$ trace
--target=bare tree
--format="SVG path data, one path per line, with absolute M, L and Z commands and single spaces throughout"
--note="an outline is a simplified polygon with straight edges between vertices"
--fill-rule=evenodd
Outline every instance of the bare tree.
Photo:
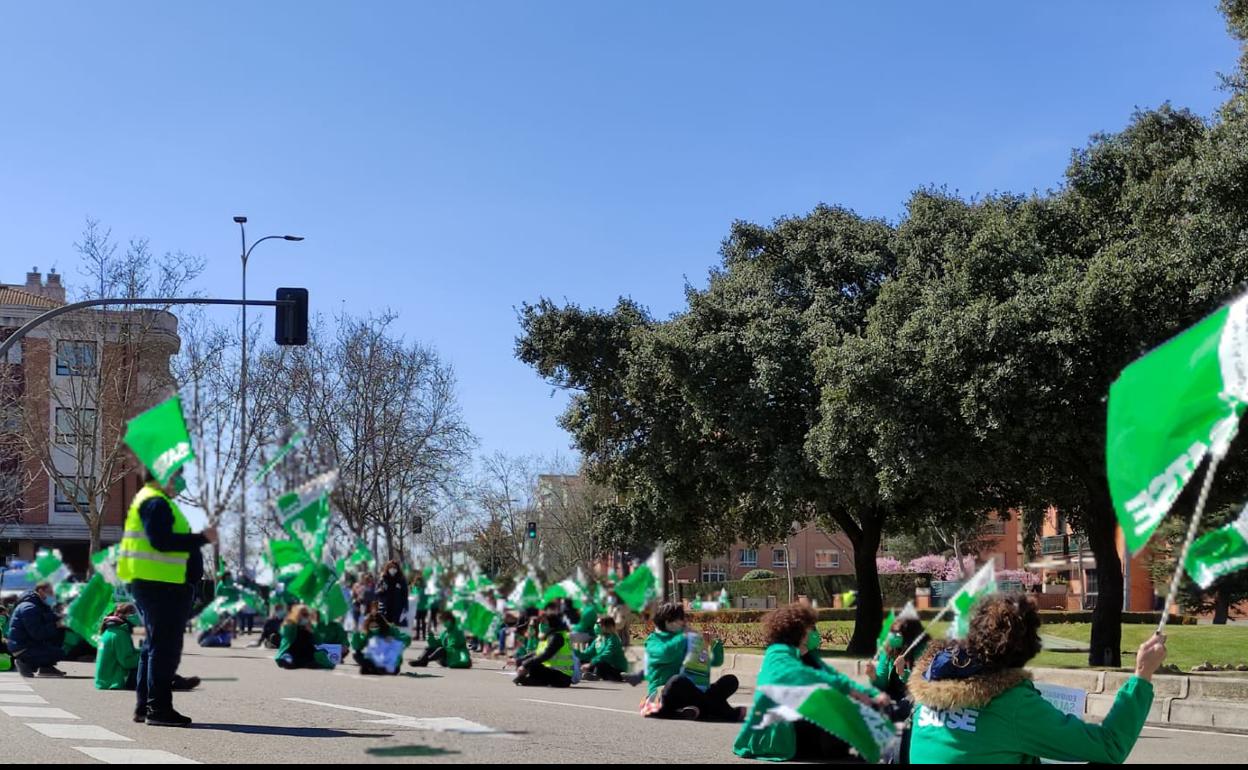
M 26 387 L 37 403 L 52 403 L 52 410 L 22 410 L 24 447 L 53 482 L 58 500 L 76 512 L 88 527 L 91 553 L 97 551 L 110 490 L 134 469 L 131 456 L 123 441 L 125 421 L 169 395 L 174 385 L 166 361 L 177 349 L 176 319 L 164 309 L 121 303 L 117 306 L 68 314 L 44 327 L 55 362 L 55 379 L 46 371 L 27 371 Z M 96 220 L 88 220 L 81 242 L 74 244 L 81 258 L 82 299 L 168 297 L 183 294 L 186 286 L 203 271 L 203 259 L 178 252 L 154 256 L 146 239 L 131 240 L 123 252 Z
M 331 502 L 353 536 L 383 538 L 392 558 L 405 555 L 412 516 L 426 514 L 457 478 L 475 440 L 462 418 L 456 397 L 454 372 L 431 347 L 406 341 L 390 332 L 395 316 L 388 313 L 372 318 L 339 317 L 333 333 L 319 320 L 310 330 L 309 344 L 273 360 L 289 393 L 284 409 L 308 430 L 306 460 L 324 469 L 337 468 L 340 475 Z

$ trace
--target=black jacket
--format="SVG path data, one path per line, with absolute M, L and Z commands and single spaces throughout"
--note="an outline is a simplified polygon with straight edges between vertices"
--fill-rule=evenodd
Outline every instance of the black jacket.
M 198 584 L 203 579 L 204 569 L 201 548 L 209 542 L 206 537 L 199 533 L 178 534 L 173 532 L 174 517 L 171 507 L 163 497 L 153 497 L 144 502 L 140 507 L 139 512 L 147 539 L 156 550 L 164 552 L 188 552 L 189 556 L 187 565 L 186 582 L 192 585 Z
M 408 583 L 400 571 L 399 575 L 393 578 L 387 574 L 383 574 L 377 591 L 380 611 L 389 623 L 401 625 L 405 624 L 409 600 L 409 592 Z

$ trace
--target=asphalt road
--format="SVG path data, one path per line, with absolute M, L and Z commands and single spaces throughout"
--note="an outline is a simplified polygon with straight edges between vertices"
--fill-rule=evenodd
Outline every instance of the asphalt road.
M 204 763 L 474 762 L 501 763 L 735 762 L 730 748 L 738 726 L 644 720 L 636 713 L 642 690 L 611 683 L 585 683 L 566 690 L 515 687 L 499 662 L 476 660 L 474 670 L 407 669 L 398 677 L 362 677 L 351 663 L 333 672 L 279 670 L 272 661 L 272 651 L 244 648 L 200 649 L 189 638 L 180 674 L 200 676 L 205 682 L 197 691 L 175 695 L 175 706 L 196 721 L 191 729 L 149 727 L 131 722 L 133 693 L 94 691 L 90 663 L 64 663 L 67 679 L 21 679 L 14 673 L 0 674 L 0 762 L 89 762 L 132 763 L 187 760 Z M 1147 728 L 1131 758 L 1131 763 L 1229 763 L 1248 752 L 1248 736 Z M 752 697 L 747 685 L 734 700 L 744 706 Z

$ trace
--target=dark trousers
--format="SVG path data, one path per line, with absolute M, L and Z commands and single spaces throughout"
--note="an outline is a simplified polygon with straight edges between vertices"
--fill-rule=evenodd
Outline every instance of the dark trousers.
M 524 663 L 524 675 L 517 674 L 516 683 L 522 686 L 535 686 L 565 688 L 572 686 L 572 678 L 565 673 L 548 667 L 541 663 L 533 662 Z
M 832 759 L 843 759 L 849 757 L 850 747 L 846 742 L 834 736 L 812 723 L 802 720 L 794 723 L 796 743 L 796 751 L 794 759 L 812 761 Z
M 64 651 L 60 644 L 46 646 L 28 647 L 20 653 L 14 654 L 14 658 L 18 667 L 33 669 L 52 666 L 64 659 Z
M 160 712 L 172 710 L 172 683 L 180 662 L 183 645 L 183 631 L 190 613 L 193 595 L 190 586 L 137 581 L 131 584 L 131 592 L 146 629 L 146 637 L 142 645 L 136 685 L 136 711 Z
M 590 672 L 605 681 L 622 682 L 623 672 L 607 663 L 601 662 L 590 666 Z
M 353 659 L 359 666 L 361 675 L 396 675 L 399 670 L 389 671 L 376 665 L 361 652 L 353 652 Z
M 256 617 L 256 613 L 243 613 L 238 616 L 240 634 L 251 634 L 254 630 L 254 626 Z
M 712 683 L 704 693 L 687 677 L 676 675 L 671 678 L 664 687 L 661 698 L 661 709 L 653 715 L 659 718 L 672 718 L 676 716 L 679 709 L 690 706 L 698 707 L 700 714 L 699 719 L 703 721 L 713 721 L 736 722 L 742 718 L 739 710 L 729 704 L 728 699 L 737 691 L 739 684 L 737 678 L 732 675 L 726 675 Z
M 417 609 L 415 615 L 414 639 L 418 640 L 422 640 L 426 638 L 427 628 L 427 610 L 421 610 Z

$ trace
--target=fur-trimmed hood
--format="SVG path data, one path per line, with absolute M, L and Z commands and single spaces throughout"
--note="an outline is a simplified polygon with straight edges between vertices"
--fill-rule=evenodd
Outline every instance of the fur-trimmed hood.
M 930 667 L 936 654 L 945 647 L 939 645 L 932 645 L 916 663 L 913 676 L 908 681 L 908 689 L 918 704 L 938 709 L 982 708 L 999 695 L 1023 682 L 1031 679 L 1031 673 L 1021 668 L 1003 670 L 964 678 L 929 681 L 922 676 Z

